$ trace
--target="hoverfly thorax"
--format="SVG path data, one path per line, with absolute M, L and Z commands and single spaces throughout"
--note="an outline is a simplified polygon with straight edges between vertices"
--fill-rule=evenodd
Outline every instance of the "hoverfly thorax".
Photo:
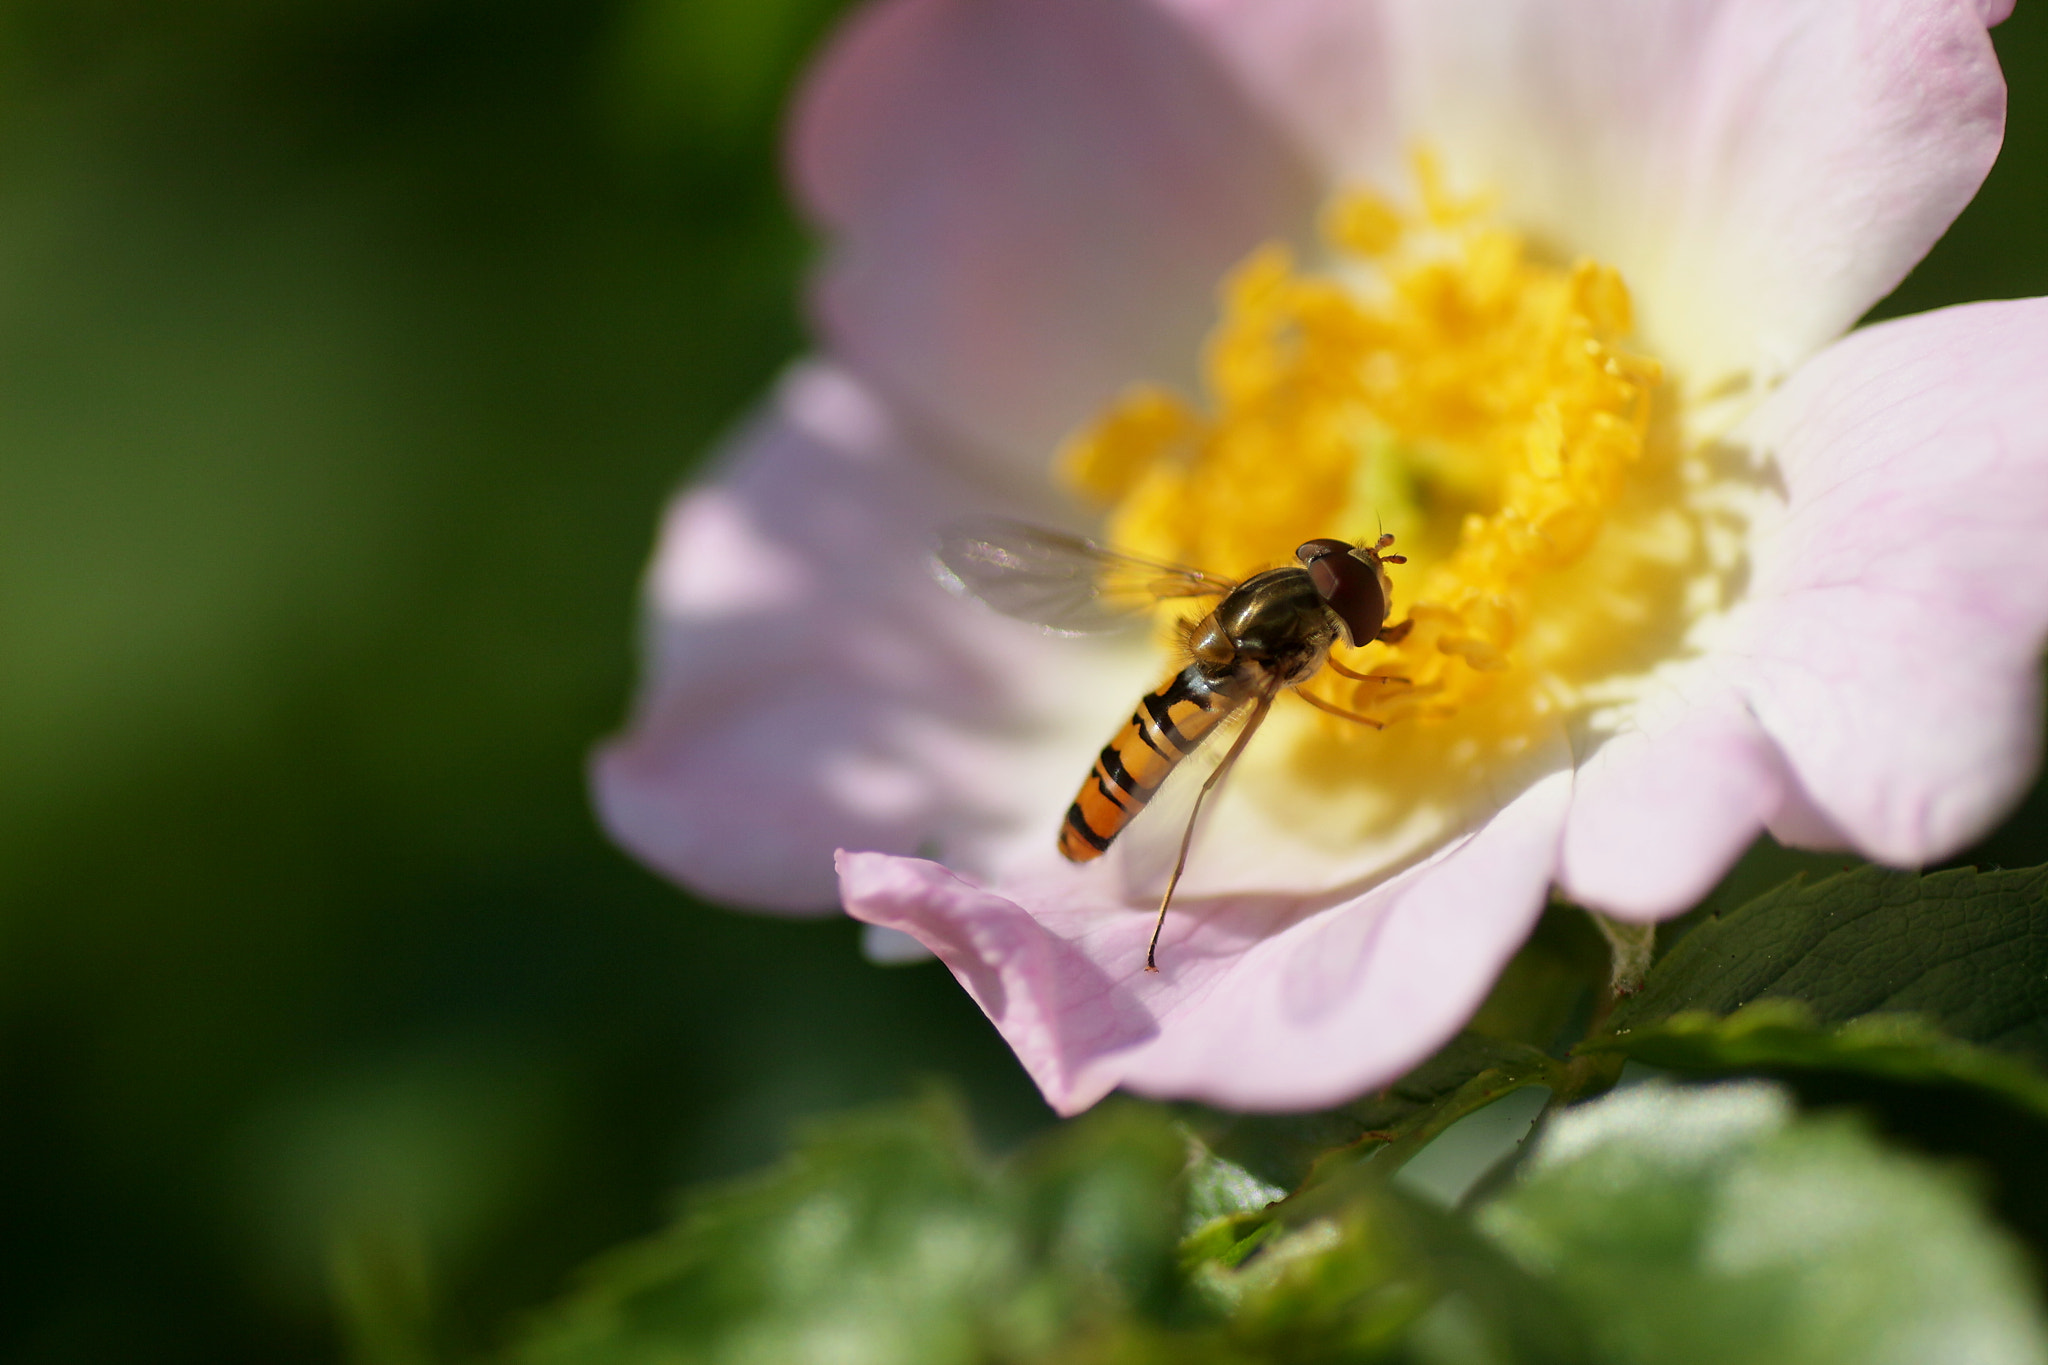
M 1233 663 L 1237 654 L 1237 646 L 1214 612 L 1189 628 L 1187 639 L 1187 647 L 1194 660 L 1209 669 L 1223 669 Z
M 1226 637 L 1233 648 L 1232 671 L 1240 687 L 1256 689 L 1271 680 L 1287 686 L 1306 679 L 1320 668 L 1339 632 L 1322 596 L 1302 569 L 1291 567 L 1264 571 L 1246 580 L 1225 597 L 1195 632 L 1196 659 L 1202 658 L 1198 643 L 1211 633 Z

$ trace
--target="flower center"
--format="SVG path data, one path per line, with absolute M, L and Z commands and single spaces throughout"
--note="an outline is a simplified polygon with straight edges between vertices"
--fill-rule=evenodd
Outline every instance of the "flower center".
M 1155 387 L 1135 387 L 1063 448 L 1058 467 L 1071 487 L 1107 505 L 1107 540 L 1131 551 L 1239 576 L 1288 561 L 1295 544 L 1323 535 L 1370 543 L 1382 529 L 1396 535 L 1393 621 L 1415 621 L 1402 642 L 1336 650 L 1341 663 L 1375 678 L 1361 684 L 1326 671 L 1307 686 L 1325 698 L 1386 723 L 1384 732 L 1288 706 L 1300 714 L 1264 771 L 1296 791 L 1365 784 L 1381 794 L 1341 820 L 1346 839 L 1435 803 L 1446 819 L 1509 757 L 1613 695 L 1616 680 L 1638 676 L 1679 648 L 1701 553 L 1698 518 L 1688 510 L 1674 420 L 1656 400 L 1659 364 L 1627 349 L 1631 298 L 1619 274 L 1598 262 L 1551 263 L 1490 217 L 1484 202 L 1450 196 L 1426 159 L 1419 159 L 1419 203 L 1411 210 L 1365 192 L 1338 198 L 1324 217 L 1325 260 L 1311 270 L 1280 244 L 1261 247 L 1228 276 L 1204 360 L 1204 402 L 1194 403 Z

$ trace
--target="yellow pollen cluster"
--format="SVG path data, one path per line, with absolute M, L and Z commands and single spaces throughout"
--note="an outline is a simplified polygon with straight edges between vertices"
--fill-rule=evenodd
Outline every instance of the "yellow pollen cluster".
M 1340 652 L 1348 666 L 1393 681 L 1352 684 L 1326 672 L 1315 691 L 1385 722 L 1443 719 L 1481 703 L 1519 672 L 1525 702 L 1542 688 L 1533 681 L 1607 625 L 1552 610 L 1557 582 L 1591 553 L 1651 447 L 1656 363 L 1621 348 L 1631 326 L 1629 291 L 1614 270 L 1589 260 L 1566 266 L 1541 260 L 1514 234 L 1487 221 L 1483 204 L 1451 200 L 1425 166 L 1419 208 L 1409 213 L 1369 193 L 1344 196 L 1326 214 L 1324 267 L 1308 271 L 1284 245 L 1261 247 L 1224 281 L 1220 318 L 1204 354 L 1205 403 L 1197 404 L 1155 387 L 1135 388 L 1061 451 L 1060 470 L 1071 485 L 1109 507 L 1107 539 L 1135 552 L 1240 576 L 1289 561 L 1294 545 L 1322 535 L 1369 543 L 1384 529 L 1410 562 L 1393 568 L 1394 620 L 1414 619 L 1405 641 Z

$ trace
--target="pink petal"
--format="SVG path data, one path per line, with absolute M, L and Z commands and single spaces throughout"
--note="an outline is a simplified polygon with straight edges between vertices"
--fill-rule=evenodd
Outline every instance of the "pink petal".
M 1402 134 L 1438 147 L 1448 165 L 1471 185 L 1498 191 L 1504 214 L 1568 254 L 1591 254 L 1618 267 L 1636 292 L 1640 327 L 1652 349 L 1699 388 L 1741 372 L 1772 379 L 1842 332 L 1920 259 L 1979 187 L 2002 141 L 2005 89 L 1985 26 L 1999 8 L 1961 0 L 1707 0 L 1646 4 L 1633 0 L 1489 0 L 1388 6 L 1391 72 L 1401 83 Z M 1378 134 L 1364 138 L 1366 157 L 1377 157 Z
M 1085 873 L 1061 869 L 985 890 L 932 863 L 870 854 L 842 854 L 842 892 L 849 914 L 913 934 L 942 958 L 1003 1034 L 1053 1106 L 1063 1114 L 1083 1110 L 1118 1085 L 1153 1096 L 1192 1098 L 1243 1109 L 1304 1109 L 1334 1104 L 1397 1077 L 1441 1045 L 1468 1019 L 1543 907 L 1570 790 L 1570 775 L 1557 773 L 1530 788 L 1470 837 L 1360 896 L 1334 905 L 1292 897 L 1232 897 L 1177 906 L 1161 942 L 1159 974 L 1142 971 L 1151 913 L 1107 901 Z
M 1435 148 L 1467 185 L 1498 190 L 1504 214 L 1556 249 L 1610 260 L 1634 283 L 1648 343 L 1699 388 L 1745 373 L 1770 381 L 1845 328 L 1922 256 L 1980 184 L 2002 139 L 2004 87 L 1985 29 L 2007 7 L 1987 0 L 1743 0 L 1645 5 L 1625 0 L 1489 0 L 1414 6 L 1346 0 L 1172 0 L 1106 5 L 1080 0 L 889 0 L 862 13 L 826 55 L 798 109 L 791 155 L 800 194 L 837 243 L 818 301 L 826 332 L 849 359 L 931 421 L 1037 469 L 1050 445 L 1134 378 L 1188 383 L 1216 280 L 1254 242 L 1305 236 L 1318 198 L 1342 180 L 1397 181 L 1399 152 L 1415 142 Z
M 769 412 L 737 440 L 721 478 L 681 494 L 670 509 L 648 587 L 651 621 L 647 678 L 628 731 L 596 754 L 592 771 L 599 814 L 615 839 L 660 871 L 709 897 L 790 913 L 830 913 L 836 899 L 831 852 L 847 845 L 907 853 L 931 846 L 970 869 L 998 866 L 1012 849 L 1049 847 L 1099 721 L 1042 686 L 1056 675 L 1080 696 L 1132 697 L 1155 667 L 1143 641 L 1104 645 L 1048 638 L 944 592 L 927 561 L 939 524 L 997 501 L 920 450 L 868 393 L 838 370 L 813 366 L 792 374 Z
M 790 156 L 798 194 L 833 239 L 815 307 L 833 349 L 914 411 L 976 447 L 1005 453 L 1039 476 L 1054 444 L 1132 380 L 1191 383 L 1220 276 L 1258 242 L 1305 232 L 1320 192 L 1286 138 L 1249 105 L 1205 47 L 1151 5 L 1090 0 L 884 0 L 859 14 L 826 52 L 796 107 Z
M 1411 174 L 1394 101 L 1386 5 L 1337 0 L 1153 0 L 1197 33 L 1252 101 L 1307 152 L 1324 185 L 1359 181 L 1390 191 L 1405 188 Z
M 2038 662 L 2048 627 L 2048 307 L 2046 300 L 1957 307 L 1861 330 L 1821 355 L 1761 407 L 1739 438 L 1774 458 L 1788 498 L 1784 521 L 1756 547 L 1752 601 L 1725 664 L 1763 726 L 1787 755 L 1815 810 L 1870 856 L 1902 865 L 1943 857 L 1981 835 L 2027 784 L 2039 757 L 2041 694 Z
M 1638 707 L 1622 732 L 1606 739 L 1578 769 L 1562 849 L 1559 883 L 1574 900 L 1620 918 L 1651 921 L 1679 914 L 1699 902 L 1783 806 L 1786 785 L 1783 758 L 1746 709 L 1736 689 L 1704 668 L 1693 668 Z

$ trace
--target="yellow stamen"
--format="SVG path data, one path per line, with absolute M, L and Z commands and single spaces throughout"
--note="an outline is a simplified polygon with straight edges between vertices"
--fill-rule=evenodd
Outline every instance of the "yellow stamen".
M 1410 766 L 1472 765 L 1569 705 L 1604 673 L 1641 664 L 1641 623 L 1663 599 L 1679 596 L 1697 532 L 1681 505 L 1672 425 L 1655 401 L 1659 365 L 1627 348 L 1631 297 L 1619 274 L 1598 262 L 1552 263 L 1493 220 L 1485 198 L 1453 195 L 1430 160 L 1418 157 L 1419 207 L 1409 211 L 1365 192 L 1340 197 L 1323 216 L 1327 260 L 1311 271 L 1280 244 L 1259 248 L 1227 277 L 1204 359 L 1205 402 L 1198 404 L 1155 388 L 1133 390 L 1063 450 L 1060 468 L 1071 487 L 1107 505 L 1107 539 L 1137 552 L 1240 575 L 1287 561 L 1295 544 L 1320 535 L 1367 541 L 1386 529 L 1411 562 L 1394 570 L 1396 620 L 1411 614 L 1416 624 L 1404 642 L 1339 653 L 1351 669 L 1408 683 L 1370 686 L 1326 674 L 1314 684 L 1323 697 L 1396 727 L 1381 734 L 1331 718 L 1297 729 L 1295 773 L 1351 771 L 1397 751 Z

